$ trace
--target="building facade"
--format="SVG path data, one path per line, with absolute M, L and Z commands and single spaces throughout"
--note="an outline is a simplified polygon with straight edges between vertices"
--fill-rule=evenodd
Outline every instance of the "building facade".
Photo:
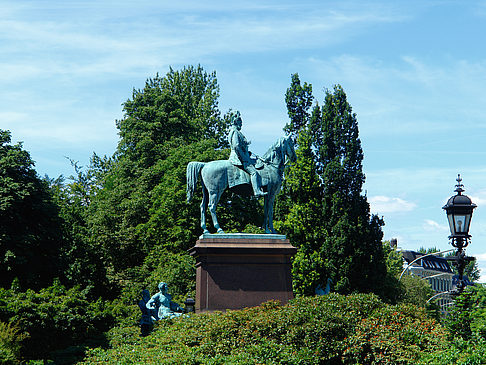
M 427 280 L 436 294 L 443 293 L 435 302 L 440 306 L 442 313 L 447 313 L 448 309 L 453 303 L 451 297 L 448 293 L 453 289 L 453 280 L 454 274 L 447 260 L 442 257 L 434 255 L 426 256 L 426 254 L 413 251 L 402 251 L 403 258 L 406 266 L 415 260 L 416 260 L 408 269 L 411 274 Z

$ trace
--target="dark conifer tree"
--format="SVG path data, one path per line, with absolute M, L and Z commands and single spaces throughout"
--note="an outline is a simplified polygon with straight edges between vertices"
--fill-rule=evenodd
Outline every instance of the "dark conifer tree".
M 332 92 L 327 90 L 322 107 L 315 105 L 309 117 L 309 93 L 303 93 L 302 89 L 310 90 L 310 85 L 301 86 L 297 76 L 293 75 L 291 87 L 287 90 L 286 101 L 292 94 L 294 99 L 292 103 L 288 103 L 290 122 L 286 127 L 287 131 L 297 135 L 298 153 L 299 161 L 288 169 L 286 184 L 278 211 L 282 222 L 282 228 L 299 250 L 294 260 L 293 269 L 295 289 L 296 293 L 311 295 L 319 284 L 324 288 L 329 278 L 332 282 L 333 290 L 343 293 L 374 291 L 380 293 L 386 273 L 386 269 L 381 242 L 383 221 L 376 216 L 371 215 L 366 196 L 362 196 L 362 187 L 365 178 L 362 168 L 363 154 L 359 137 L 357 120 L 341 86 L 335 86 Z

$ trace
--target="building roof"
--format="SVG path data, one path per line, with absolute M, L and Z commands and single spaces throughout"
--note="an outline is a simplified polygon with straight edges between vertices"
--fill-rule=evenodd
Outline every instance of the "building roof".
M 417 267 L 421 267 L 424 269 L 436 271 L 449 273 L 453 273 L 453 272 L 448 262 L 445 258 L 434 255 L 425 257 L 421 260 L 416 261 L 412 266 Z M 403 259 L 409 264 L 414 260 L 422 256 L 425 256 L 425 254 L 413 251 L 402 251 Z

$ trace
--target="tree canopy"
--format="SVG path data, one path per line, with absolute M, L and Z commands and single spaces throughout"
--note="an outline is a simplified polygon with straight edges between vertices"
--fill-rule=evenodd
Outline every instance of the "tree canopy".
M 366 197 L 362 195 L 362 187 L 365 178 L 362 168 L 363 153 L 359 136 L 357 119 L 341 86 L 337 84 L 332 90 L 326 90 L 323 106 L 316 104 L 310 112 L 312 97 L 312 87 L 307 83 L 302 84 L 296 73 L 286 94 L 287 107 L 290 121 L 285 128 L 296 138 L 298 162 L 289 168 L 286 174 L 287 178 L 278 208 L 280 223 L 282 229 L 299 249 L 293 263 L 294 288 L 297 293 L 311 295 L 320 284 L 323 288 L 330 278 L 333 289 L 342 293 L 379 291 L 386 273 L 386 269 L 381 241 L 383 221 L 376 216 L 371 215 Z
M 53 202 L 47 182 L 39 178 L 34 168 L 34 163 L 28 152 L 24 150 L 21 143 L 11 145 L 11 135 L 9 131 L 0 130 L 0 277 L 0 287 L 8 287 L 16 277 L 22 287 L 41 287 L 50 283 L 55 276 L 59 274 L 58 260 L 61 238 L 57 207 Z

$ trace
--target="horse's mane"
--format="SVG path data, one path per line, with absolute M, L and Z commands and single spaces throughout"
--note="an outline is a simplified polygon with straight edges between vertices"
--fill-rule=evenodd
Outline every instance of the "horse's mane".
M 271 162 L 272 160 L 272 158 L 276 150 L 282 146 L 284 142 L 285 138 L 286 137 L 280 137 L 277 141 L 273 143 L 261 158 L 264 162 Z

